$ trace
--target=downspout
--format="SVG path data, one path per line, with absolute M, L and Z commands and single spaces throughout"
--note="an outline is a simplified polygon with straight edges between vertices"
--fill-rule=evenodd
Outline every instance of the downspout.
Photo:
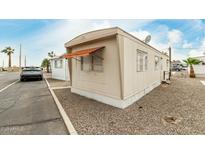
M 69 71 L 68 69 L 69 73 L 68 71 L 69 74 L 70 80 L 70 86 L 72 86 L 72 59 L 68 59 L 68 65 Z M 67 53 L 71 53 L 72 48 L 66 48 L 67 52 Z
M 117 43 L 117 47 L 119 58 L 119 72 L 120 86 L 120 97 L 122 101 L 124 98 L 124 91 L 123 76 L 123 72 L 122 68 L 123 70 L 122 64 L 122 60 L 121 62 L 122 58 L 121 49 L 120 42 L 120 38 L 118 34 L 116 36 Z
M 167 48 L 169 49 L 169 80 L 171 80 L 171 47 Z

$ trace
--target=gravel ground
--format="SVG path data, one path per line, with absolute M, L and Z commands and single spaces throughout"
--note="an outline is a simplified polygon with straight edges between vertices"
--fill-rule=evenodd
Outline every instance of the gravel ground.
M 65 87 L 70 86 L 70 82 L 68 81 L 59 80 L 50 78 L 47 78 L 47 80 L 49 83 L 51 87 Z
M 200 81 L 205 79 L 194 79 L 173 77 L 172 81 L 170 85 L 161 85 L 132 105 L 125 109 L 120 109 L 107 105 L 98 102 L 75 94 L 71 94 L 70 89 L 62 89 L 54 90 L 59 100 L 62 104 L 76 130 L 80 134 L 205 134 L 205 86 L 202 85 Z

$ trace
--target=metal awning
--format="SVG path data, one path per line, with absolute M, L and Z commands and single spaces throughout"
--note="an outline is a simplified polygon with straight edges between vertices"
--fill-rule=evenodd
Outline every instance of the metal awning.
M 88 56 L 98 51 L 101 51 L 99 50 L 104 48 L 104 45 L 103 47 L 99 47 L 86 49 L 78 51 L 73 52 L 73 53 L 66 54 L 65 53 L 64 58 L 69 58 L 67 59 L 71 58 L 78 57 L 83 57 Z

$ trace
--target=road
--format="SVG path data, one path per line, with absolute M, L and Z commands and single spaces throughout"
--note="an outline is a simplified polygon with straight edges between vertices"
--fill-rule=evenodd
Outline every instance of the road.
M 5 90 L 0 93 L 0 134 L 37 134 L 41 135 L 52 134 L 68 134 L 66 128 L 53 99 L 46 85 L 45 81 L 32 81 L 20 82 L 20 81 Z M 19 77 L 18 73 L 0 73 L 0 89 L 18 79 Z

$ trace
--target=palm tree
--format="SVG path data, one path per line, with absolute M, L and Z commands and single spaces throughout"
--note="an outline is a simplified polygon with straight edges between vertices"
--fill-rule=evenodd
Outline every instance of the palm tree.
M 55 57 L 55 53 L 52 51 L 50 52 L 48 52 L 48 56 L 51 58 Z
M 14 49 L 13 49 L 10 47 L 6 47 L 5 49 L 1 50 L 1 52 L 7 54 L 9 57 L 9 59 L 8 64 L 10 68 L 11 66 L 11 54 L 14 53 Z
M 43 60 L 41 66 L 42 67 L 46 67 L 47 73 L 49 73 L 49 71 L 50 61 L 46 58 L 44 59 Z
M 51 59 L 56 56 L 54 52 L 55 51 L 50 51 L 52 52 L 48 52 L 48 57 Z M 51 73 L 52 71 L 52 69 L 49 62 L 49 66 Z
M 197 65 L 197 64 L 201 63 L 201 61 L 197 59 L 193 58 L 189 57 L 191 58 L 187 58 L 186 60 L 182 60 L 189 66 L 190 66 L 190 78 L 195 78 L 195 73 L 194 72 L 193 65 Z

